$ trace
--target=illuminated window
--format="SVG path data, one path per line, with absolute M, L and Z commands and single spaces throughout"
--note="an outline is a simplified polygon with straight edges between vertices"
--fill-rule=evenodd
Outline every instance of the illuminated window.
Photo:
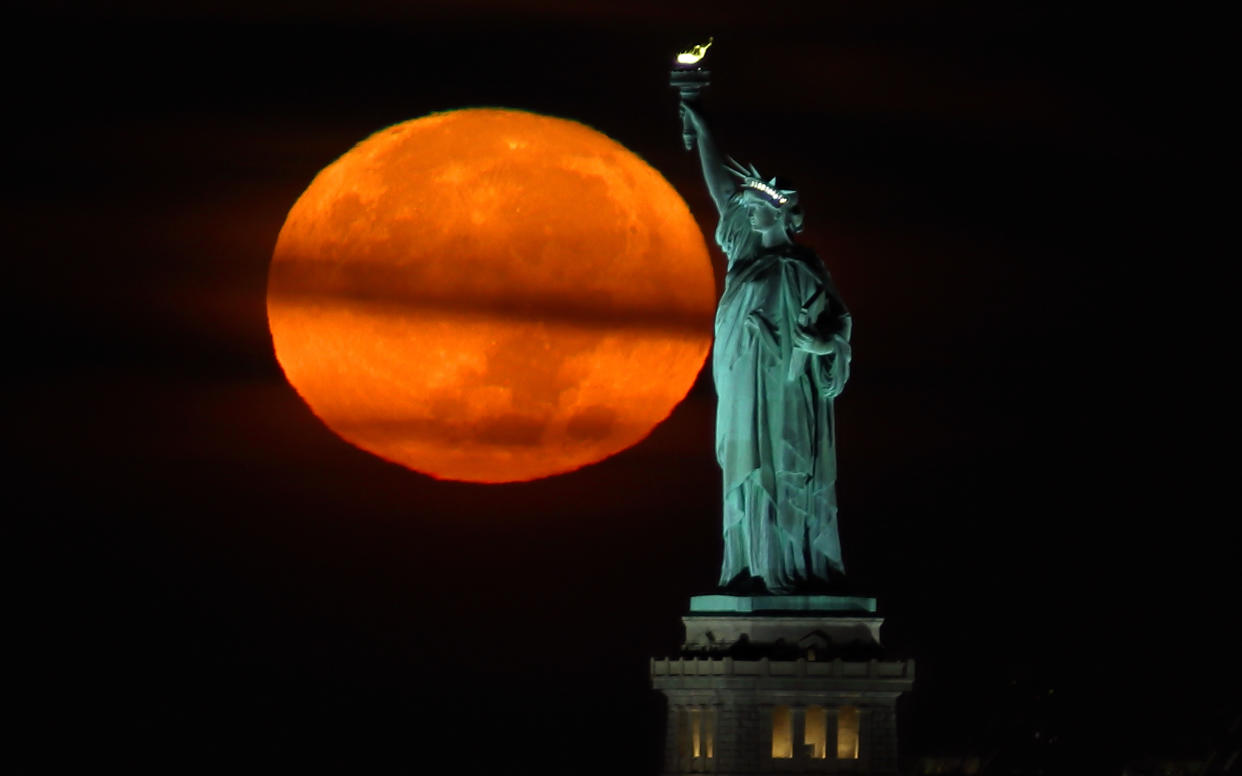
M 804 743 L 808 757 L 815 759 L 825 759 L 827 755 L 827 712 L 825 708 L 820 706 L 809 706 L 805 712 L 805 720 Z
M 685 707 L 680 710 L 678 723 L 682 755 L 697 761 L 714 759 L 715 717 L 714 709 L 699 707 Z
M 845 706 L 837 709 L 837 759 L 859 759 L 859 715 L 857 707 Z
M 772 708 L 772 758 L 784 759 L 793 758 L 792 714 L 789 706 L 780 705 Z

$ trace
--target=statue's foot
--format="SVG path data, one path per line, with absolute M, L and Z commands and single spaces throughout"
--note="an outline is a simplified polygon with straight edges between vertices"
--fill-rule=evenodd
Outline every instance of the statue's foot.
M 737 595 L 765 595 L 772 594 L 762 577 L 751 576 L 750 571 L 744 571 L 720 589 L 725 593 Z
M 831 579 L 808 578 L 796 580 L 789 584 L 783 585 L 770 584 L 761 576 L 752 576 L 747 569 L 721 588 L 722 593 L 736 595 L 849 595 L 844 576 L 830 571 Z

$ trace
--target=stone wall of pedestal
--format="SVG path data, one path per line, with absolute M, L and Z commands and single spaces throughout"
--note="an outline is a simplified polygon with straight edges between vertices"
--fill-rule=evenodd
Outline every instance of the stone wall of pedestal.
M 892 704 L 879 705 L 867 708 L 867 717 L 863 720 L 863 728 L 870 733 L 862 739 L 868 744 L 868 759 L 873 773 L 896 773 L 898 769 L 898 757 L 895 697 Z
M 828 659 L 822 640 L 797 652 L 795 659 L 743 659 L 702 651 L 701 656 L 651 660 L 652 686 L 665 697 L 668 705 L 664 767 L 665 774 L 715 773 L 721 776 L 750 776 L 759 774 L 804 773 L 896 774 L 898 766 L 896 703 L 899 696 L 913 687 L 914 661 L 871 659 L 860 660 Z M 844 708 L 856 709 L 858 717 L 858 758 L 836 758 L 837 713 Z M 793 757 L 773 758 L 773 709 L 788 707 L 792 728 Z M 824 710 L 827 757 L 815 757 L 805 748 L 806 714 L 814 706 Z M 687 725 L 690 719 L 700 720 L 698 757 L 693 751 L 693 737 Z M 772 654 L 788 655 L 791 645 L 783 641 L 773 645 Z M 761 644 L 748 641 L 748 647 L 763 650 Z M 704 735 L 711 729 L 710 747 Z

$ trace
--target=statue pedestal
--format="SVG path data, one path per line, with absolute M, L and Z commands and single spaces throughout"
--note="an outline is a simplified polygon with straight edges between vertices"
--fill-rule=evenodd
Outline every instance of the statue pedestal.
M 800 612 L 820 614 L 854 612 L 875 613 L 877 604 L 875 598 L 855 596 L 806 595 L 745 595 L 711 594 L 690 597 L 690 612 L 719 613 L 781 612 Z
M 664 774 L 841 773 L 893 774 L 897 773 L 896 700 L 913 686 L 914 661 L 885 659 L 879 633 L 884 620 L 876 615 L 876 599 L 832 596 L 750 596 L 712 595 L 694 597 L 684 621 L 686 635 L 678 657 L 651 660 L 652 685 L 667 701 Z

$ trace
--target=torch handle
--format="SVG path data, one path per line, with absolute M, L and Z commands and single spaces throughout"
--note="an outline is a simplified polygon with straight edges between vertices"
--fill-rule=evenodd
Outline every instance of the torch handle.
M 678 68 L 673 70 L 670 74 L 670 85 L 678 91 L 681 101 L 688 104 L 697 101 L 703 88 L 710 84 L 710 72 L 699 68 L 689 69 Z M 687 151 L 694 150 L 696 143 L 697 131 L 691 120 L 683 112 L 683 144 Z

